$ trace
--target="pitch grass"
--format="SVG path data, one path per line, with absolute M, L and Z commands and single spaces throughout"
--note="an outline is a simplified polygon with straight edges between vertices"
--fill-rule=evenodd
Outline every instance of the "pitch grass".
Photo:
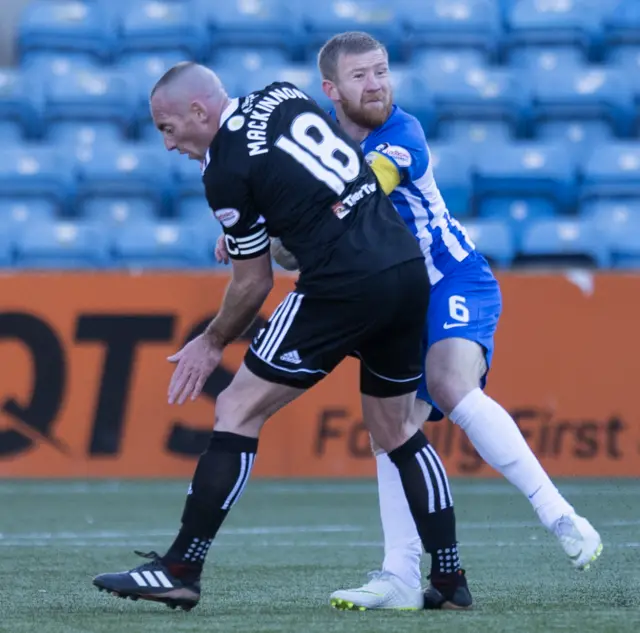
M 457 633 L 640 632 L 640 480 L 560 481 L 560 486 L 579 511 L 590 517 L 605 539 L 605 550 L 598 564 L 584 574 L 573 570 L 552 537 L 537 525 L 527 502 L 502 481 L 456 481 L 452 484 L 458 515 L 461 554 L 476 602 L 476 610 L 466 613 L 336 612 L 328 606 L 328 594 L 336 588 L 361 584 L 367 572 L 379 566 L 382 552 L 375 483 L 371 481 L 252 482 L 231 515 L 211 553 L 203 584 L 205 590 L 200 605 L 189 614 L 152 603 L 124 601 L 98 592 L 90 583 L 94 574 L 130 568 L 142 561 L 132 554 L 134 548 L 164 550 L 170 542 L 180 515 L 187 482 L 0 482 L 0 631 L 14 633 L 174 633 L 198 631 L 233 633 L 411 633 L 449 629 Z

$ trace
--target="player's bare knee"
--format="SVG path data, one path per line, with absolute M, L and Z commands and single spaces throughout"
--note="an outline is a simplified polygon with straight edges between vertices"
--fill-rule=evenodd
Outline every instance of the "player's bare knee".
M 216 402 L 215 413 L 215 430 L 220 431 L 240 434 L 252 437 L 257 437 L 265 421 L 264 416 L 257 414 L 254 407 L 247 405 L 249 404 L 241 395 L 237 390 L 230 386 L 218 395 Z
M 479 379 L 470 372 L 461 369 L 463 368 L 448 370 L 446 368 L 428 376 L 427 381 L 427 388 L 431 397 L 438 407 L 445 415 L 449 415 L 464 397 L 474 389 L 478 387 Z

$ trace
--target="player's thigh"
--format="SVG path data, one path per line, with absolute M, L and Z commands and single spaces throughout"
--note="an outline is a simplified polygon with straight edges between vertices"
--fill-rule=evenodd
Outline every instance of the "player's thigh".
M 385 320 L 362 341 L 357 351 L 361 361 L 361 386 L 364 421 L 377 445 L 388 451 L 398 447 L 414 434 L 417 429 L 413 424 L 411 415 L 415 400 L 415 392 L 422 377 L 422 332 L 428 304 L 429 286 L 423 262 L 416 262 L 415 265 L 407 265 L 389 274 L 379 288 L 379 301 L 388 311 Z
M 376 307 L 381 316 L 375 326 L 365 333 L 354 352 L 361 362 L 360 388 L 364 395 L 383 398 L 399 396 L 416 391 L 423 373 L 423 331 L 429 300 L 429 285 L 423 261 L 416 260 L 390 270 L 387 275 L 380 278 L 376 299 Z
M 231 432 L 250 437 L 258 437 L 260 430 L 268 418 L 303 393 L 304 389 L 265 380 L 252 373 L 243 363 L 228 387 L 217 398 L 215 410 L 215 431 Z
M 499 285 L 486 264 L 472 262 L 470 266 L 461 266 L 461 271 L 443 279 L 433 288 L 425 335 L 428 349 L 425 366 L 428 396 L 431 402 L 449 414 L 451 405 L 475 387 L 484 385 L 484 378 L 490 366 L 493 353 L 494 337 L 502 307 Z

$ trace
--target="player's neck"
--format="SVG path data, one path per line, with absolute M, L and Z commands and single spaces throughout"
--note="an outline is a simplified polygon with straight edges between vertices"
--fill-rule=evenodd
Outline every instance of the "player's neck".
M 344 131 L 354 140 L 360 143 L 368 136 L 371 131 L 369 128 L 361 126 L 348 118 L 340 108 L 336 108 L 336 113 L 338 122 Z

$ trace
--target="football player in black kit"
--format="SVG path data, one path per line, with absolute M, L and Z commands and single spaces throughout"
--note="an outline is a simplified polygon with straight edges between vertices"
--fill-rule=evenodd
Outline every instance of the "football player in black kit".
M 207 201 L 223 228 L 234 270 L 220 310 L 206 330 L 169 359 L 177 364 L 169 386 L 168 402 L 180 404 L 199 395 L 207 378 L 219 364 L 224 347 L 241 335 L 255 319 L 273 283 L 269 236 L 278 237 L 299 263 L 300 275 L 295 289 L 282 302 L 250 345 L 243 363 L 228 388 L 217 397 L 214 429 L 207 449 L 199 458 L 183 511 L 181 529 L 165 555 L 145 554 L 149 561 L 129 571 L 97 576 L 93 584 L 119 596 L 152 600 L 189 610 L 199 602 L 201 572 L 207 552 L 229 510 L 238 501 L 249 479 L 258 448 L 258 434 L 268 418 L 331 372 L 348 355 L 359 357 L 363 418 L 372 436 L 398 467 L 411 510 L 426 551 L 441 556 L 456 544 L 454 513 L 429 513 L 429 476 L 418 456 L 428 443 L 422 431 L 408 421 L 422 369 L 421 344 L 430 288 L 422 254 L 416 241 L 378 185 L 358 146 L 308 96 L 289 83 L 275 83 L 244 98 L 229 98 L 215 73 L 189 61 L 172 67 L 158 82 L 150 95 L 153 119 L 167 147 L 201 162 Z M 439 578 L 443 606 L 465 604 L 460 593 L 468 592 L 463 574 Z

